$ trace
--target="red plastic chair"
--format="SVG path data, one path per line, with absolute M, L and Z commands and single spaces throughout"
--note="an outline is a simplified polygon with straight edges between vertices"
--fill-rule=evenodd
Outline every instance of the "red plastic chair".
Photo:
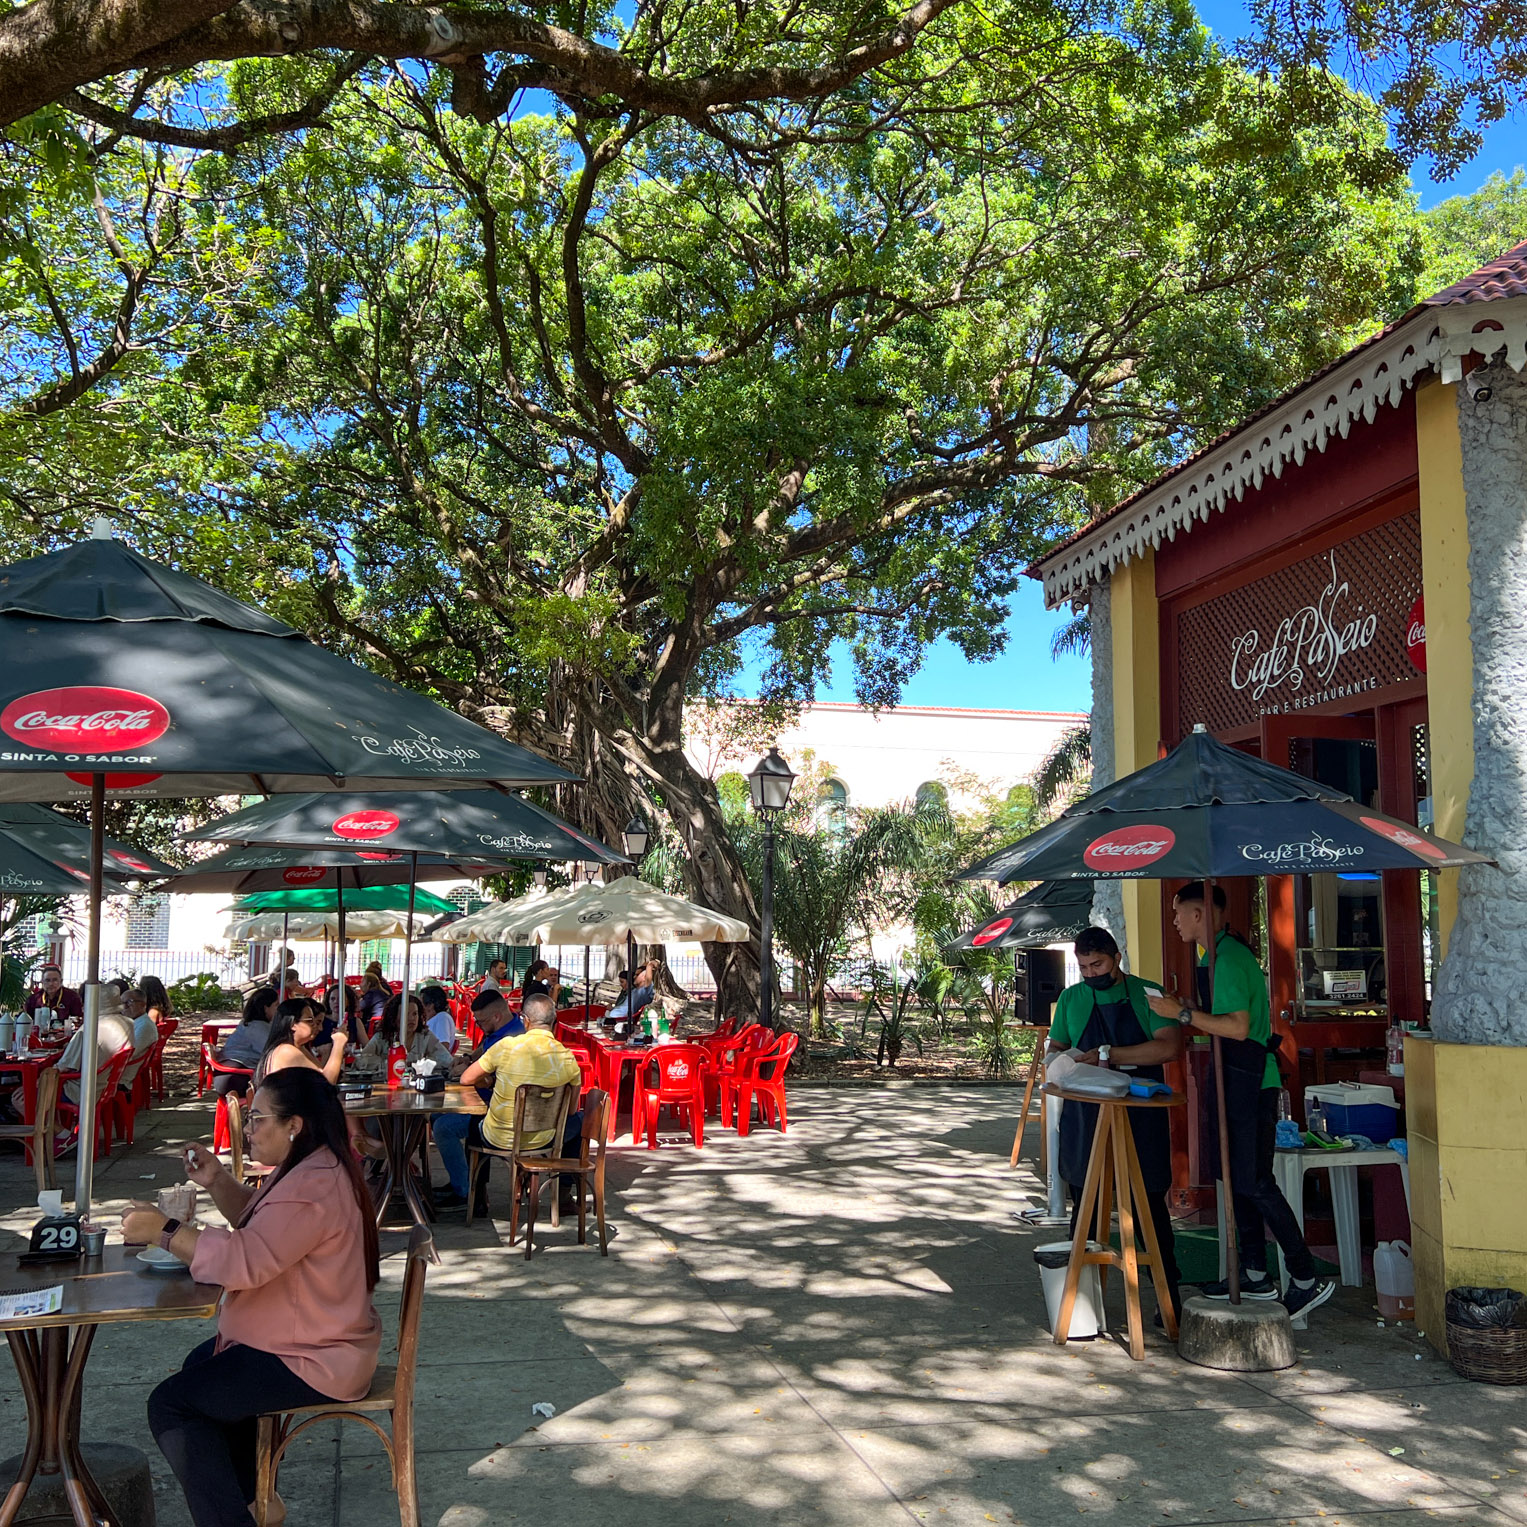
M 657 1129 L 659 1114 L 664 1106 L 687 1113 L 692 1140 L 696 1148 L 702 1148 L 705 1116 L 703 1078 L 709 1063 L 704 1048 L 691 1044 L 670 1044 L 656 1047 L 650 1060 L 637 1068 L 634 1078 L 632 1109 L 634 1139 L 645 1131 L 650 1149 L 658 1148 Z
M 222 1074 L 233 1075 L 249 1078 L 252 1084 L 254 1072 L 252 1068 L 241 1067 L 227 1063 L 217 1058 L 210 1045 L 203 1044 L 202 1064 L 211 1076 Z M 214 1130 L 214 1150 L 220 1152 L 231 1147 L 231 1139 L 225 1095 L 219 1093 L 216 1104 Z
M 714 1116 L 721 1107 L 725 1082 L 736 1079 L 750 1057 L 771 1045 L 775 1037 L 772 1031 L 760 1023 L 752 1022 L 739 1031 L 717 1040 L 711 1035 L 701 1042 L 712 1059 L 705 1078 L 706 1111 Z M 731 1120 L 723 1115 L 723 1124 L 729 1124 Z
M 162 1103 L 166 1097 L 166 1088 L 164 1080 L 163 1057 L 168 1043 L 180 1026 L 178 1019 L 170 1018 L 158 1021 L 156 1026 L 160 1037 L 143 1069 L 150 1091 Z
M 757 1097 L 761 1122 L 776 1123 L 783 1134 L 787 1127 L 784 1076 L 790 1060 L 799 1044 L 799 1035 L 789 1032 L 780 1036 L 772 1047 L 740 1058 L 737 1074 L 723 1079 L 721 1104 L 723 1124 L 729 1124 L 735 1116 L 738 1136 L 746 1136 L 749 1132 L 753 1100 Z
M 132 1045 L 126 1044 L 120 1048 L 108 1062 L 99 1067 L 97 1074 L 98 1091 L 96 1113 L 97 1151 L 102 1157 L 111 1155 L 113 1124 L 116 1117 L 115 1101 L 122 1074 L 132 1055 Z M 78 1103 L 64 1095 L 67 1082 L 80 1080 L 80 1071 L 60 1071 L 59 1076 L 59 1113 L 61 1118 L 77 1135 L 80 1121 Z
M 604 1017 L 608 1010 L 608 1004 L 580 1004 L 557 1010 L 557 1020 L 559 1024 L 570 1025 L 584 1025 Z
M 201 1096 L 211 1083 L 212 1073 L 207 1066 L 205 1057 L 209 1045 L 215 1050 L 221 1040 L 222 1030 L 214 1023 L 203 1023 L 201 1031 L 201 1037 L 203 1058 L 199 1066 L 197 1089 L 197 1095 Z

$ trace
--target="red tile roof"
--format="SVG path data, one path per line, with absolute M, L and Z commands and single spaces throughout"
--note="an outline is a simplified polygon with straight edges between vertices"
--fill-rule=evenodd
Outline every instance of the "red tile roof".
M 1369 346 L 1382 339 L 1427 310 L 1439 307 L 1527 297 L 1527 241 L 1523 241 L 1457 282 L 1424 299 L 1403 314 L 1260 409 L 1255 411 L 1128 497 L 1059 542 L 1025 572 L 1031 577 L 1042 579 L 1041 567 L 1059 552 L 1080 541 L 1204 457 L 1221 449 L 1224 443 Z

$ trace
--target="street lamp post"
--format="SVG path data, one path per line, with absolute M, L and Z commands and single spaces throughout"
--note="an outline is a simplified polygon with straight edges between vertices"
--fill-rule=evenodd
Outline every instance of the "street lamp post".
M 762 905 L 760 911 L 760 1021 L 766 1027 L 772 1027 L 773 965 L 773 885 L 775 820 L 786 809 L 796 775 L 776 747 L 772 747 L 747 776 L 752 805 L 764 824 L 765 846 L 762 880 Z
M 623 830 L 622 839 L 623 852 L 638 869 L 647 848 L 650 836 L 647 825 L 640 815 L 635 815 Z M 631 1006 L 634 989 L 635 961 L 636 956 L 634 935 L 628 926 L 627 939 L 627 964 L 628 986 L 628 1012 Z

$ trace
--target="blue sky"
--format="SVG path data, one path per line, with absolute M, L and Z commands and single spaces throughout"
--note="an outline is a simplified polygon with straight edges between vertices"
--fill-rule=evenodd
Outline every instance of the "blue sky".
M 940 641 L 930 650 L 920 672 L 905 686 L 903 704 L 963 707 L 994 707 L 1035 710 L 1084 710 L 1090 707 L 1090 664 L 1086 658 L 1066 657 L 1054 662 L 1048 656 L 1051 638 L 1068 613 L 1045 611 L 1040 586 L 1028 579 L 1011 601 L 1006 651 L 988 664 L 971 664 L 950 644 Z M 1446 183 L 1433 179 L 1426 164 L 1418 163 L 1411 172 L 1422 206 L 1429 207 L 1452 196 L 1473 192 L 1496 170 L 1508 175 L 1527 159 L 1527 142 L 1521 115 L 1503 121 L 1488 132 L 1481 153 Z M 1249 28 L 1247 8 L 1236 0 L 1198 0 L 1198 11 L 1211 28 L 1230 40 Z M 853 701 L 853 669 L 846 649 L 835 654 L 833 682 L 817 692 L 820 700 Z

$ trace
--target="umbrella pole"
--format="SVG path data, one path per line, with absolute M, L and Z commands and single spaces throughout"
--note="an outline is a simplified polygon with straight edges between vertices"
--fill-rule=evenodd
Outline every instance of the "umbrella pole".
M 345 929 L 345 914 L 343 896 L 343 869 L 336 867 L 337 938 L 336 943 L 337 991 L 339 1006 L 336 1022 L 348 1037 L 350 1033 L 348 1007 L 345 984 L 346 948 Z
M 289 940 L 289 930 L 290 914 L 289 910 L 283 912 L 283 931 L 281 961 L 281 971 L 279 979 L 279 997 L 282 1002 L 286 999 L 287 975 L 287 951 Z
M 411 976 L 411 945 L 412 929 L 416 900 L 417 852 L 410 852 L 410 875 L 407 920 L 405 928 L 405 946 L 403 970 L 403 999 L 400 1011 L 403 1015 L 402 1022 L 403 1028 L 406 1032 L 406 1018 Z
M 1220 1035 L 1211 1036 L 1212 1061 L 1214 1069 L 1221 1176 L 1225 1205 L 1227 1277 L 1231 1304 L 1240 1305 L 1240 1263 L 1238 1235 L 1234 1211 L 1227 1109 L 1223 1080 L 1223 1063 Z M 1206 958 L 1210 992 L 1209 1005 L 1212 1011 L 1214 989 L 1217 936 L 1214 915 L 1215 880 L 1211 877 L 1205 880 L 1205 918 L 1209 935 Z
M 583 951 L 585 997 L 584 1010 L 584 1017 L 585 1025 L 588 1021 L 591 1000 L 590 989 L 590 945 L 584 944 Z
M 76 1213 L 88 1219 L 91 1203 L 96 1125 L 98 1073 L 97 1057 L 100 995 L 100 939 L 103 884 L 105 781 L 104 773 L 91 774 L 89 898 L 86 978 L 83 993 L 83 1026 L 79 1089 L 77 1160 L 75 1199 Z M 52 1150 L 52 1142 L 45 1142 L 45 1148 Z

